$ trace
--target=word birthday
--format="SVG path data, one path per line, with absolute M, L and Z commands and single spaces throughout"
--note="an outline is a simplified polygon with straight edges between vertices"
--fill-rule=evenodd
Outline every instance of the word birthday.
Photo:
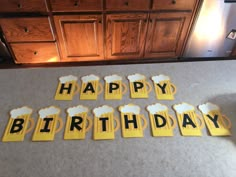
M 80 100 L 97 100 L 98 95 L 100 95 L 103 91 L 103 87 L 99 81 L 100 79 L 99 77 L 93 74 L 81 77 L 82 82 L 80 87 L 78 83 L 77 84 L 78 78 L 72 75 L 64 76 L 60 77 L 59 80 L 55 95 L 55 100 L 72 100 L 76 94 L 80 93 Z M 118 75 L 111 75 L 104 77 L 105 85 L 104 90 L 105 94 L 104 95 L 106 100 L 121 100 L 123 95 L 127 92 L 127 86 L 122 81 L 122 77 Z M 174 96 L 177 90 L 175 85 L 171 83 L 169 76 L 161 75 L 151 77 L 155 88 L 156 98 L 160 100 L 174 100 Z M 149 82 L 146 81 L 146 76 L 136 73 L 127 77 L 129 81 L 130 94 L 131 98 L 148 98 L 148 94 L 152 91 L 152 87 Z
M 121 126 L 122 137 L 127 138 L 144 137 L 144 131 L 148 125 L 145 116 L 140 114 L 141 110 L 139 106 L 134 104 L 128 104 L 119 106 L 120 117 L 119 118 L 115 116 L 115 111 L 111 106 L 105 105 L 93 109 L 93 118 L 89 117 L 89 108 L 82 105 L 68 108 L 66 112 L 67 116 L 64 126 L 64 122 L 60 116 L 61 111 L 58 107 L 52 106 L 41 109 L 37 112 L 39 116 L 36 125 L 31 117 L 33 110 L 26 106 L 21 107 L 10 111 L 10 117 L 2 139 L 3 142 L 22 141 L 24 140 L 25 135 L 34 129 L 32 141 L 53 141 L 56 133 L 57 133 L 64 127 L 64 140 L 77 140 L 86 138 L 86 134 L 93 126 L 93 140 L 102 140 L 115 139 L 115 133 Z M 174 136 L 174 130 L 178 122 L 181 134 L 184 136 L 201 136 L 204 125 L 206 125 L 209 131 L 211 136 L 227 136 L 231 135 L 230 129 L 231 127 L 231 121 L 221 113 L 220 108 L 216 105 L 209 102 L 198 106 L 198 107 L 202 114 L 203 119 L 198 115 L 196 114 L 194 106 L 187 103 L 181 103 L 172 106 L 176 114 L 176 119 L 171 115 L 169 114 L 168 107 L 162 104 L 158 103 L 146 106 L 148 113 L 153 137 Z

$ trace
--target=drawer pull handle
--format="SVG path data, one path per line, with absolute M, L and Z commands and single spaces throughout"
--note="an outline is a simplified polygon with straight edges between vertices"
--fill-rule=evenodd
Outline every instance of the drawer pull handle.
M 127 2 L 123 3 L 127 6 L 130 4 Z
M 100 20 L 97 22 L 101 24 L 103 22 Z
M 25 27 L 24 30 L 27 34 L 29 31 L 29 29 Z
M 39 53 L 36 51 L 34 51 L 34 55 L 37 55 Z
M 22 4 L 18 3 L 20 4 L 17 4 L 17 6 L 19 9 L 22 8 Z
M 76 8 L 79 4 L 78 1 L 75 1 L 74 5 Z
M 172 4 L 176 4 L 176 0 L 172 0 Z

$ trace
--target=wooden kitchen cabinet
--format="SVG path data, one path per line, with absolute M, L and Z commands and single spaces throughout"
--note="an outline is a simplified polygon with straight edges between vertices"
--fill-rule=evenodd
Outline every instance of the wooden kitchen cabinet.
M 13 43 L 12 42 L 11 47 L 14 52 L 16 59 L 15 63 L 41 63 L 56 62 L 60 61 L 59 58 L 56 44 L 53 42 L 42 42 L 40 43 Z
M 134 13 L 130 14 L 110 14 L 106 16 L 106 57 L 109 59 L 118 59 L 137 58 L 141 58 L 143 55 L 144 45 L 145 41 L 145 37 L 147 29 L 147 22 L 148 14 L 144 13 Z
M 106 9 L 109 10 L 116 10 L 114 11 L 119 10 L 148 10 L 150 5 L 150 0 L 110 0 L 106 1 Z
M 6 12 L 40 12 L 45 12 L 47 11 L 46 2 L 45 0 L 0 0 L 0 11 L 1 13 Z
M 57 15 L 59 16 L 54 16 L 54 18 L 56 29 L 58 35 L 58 39 L 62 61 L 81 61 L 100 60 L 104 59 L 103 50 L 103 32 L 102 15 Z
M 0 0 L 0 27 L 6 40 L 6 45 L 9 47 L 11 55 L 16 63 L 38 63 L 55 61 L 60 62 L 70 62 L 106 60 L 121 60 L 138 59 L 143 60 L 153 58 L 158 59 L 171 59 L 181 57 L 196 14 L 203 0 Z
M 28 18 L 4 18 L 0 19 L 0 23 L 3 31 L 8 42 L 23 42 L 42 41 L 52 41 L 54 40 L 54 36 L 51 27 L 50 22 L 48 17 L 34 17 Z
M 175 12 L 173 13 L 151 13 L 150 16 L 147 35 L 146 41 L 145 52 L 144 57 L 151 58 L 157 58 L 164 57 L 162 58 L 173 57 L 178 57 L 181 53 L 182 48 L 183 46 L 190 22 L 191 17 L 191 13 Z
M 192 11 L 193 10 L 195 6 L 198 1 L 199 0 L 153 0 L 153 4 L 152 9 L 157 10 L 166 10 L 164 11 L 171 10 L 183 10 L 181 11 L 186 10 Z
M 50 0 L 51 5 L 52 9 L 52 11 L 56 12 L 60 12 L 83 11 L 91 11 L 102 10 L 102 0 Z

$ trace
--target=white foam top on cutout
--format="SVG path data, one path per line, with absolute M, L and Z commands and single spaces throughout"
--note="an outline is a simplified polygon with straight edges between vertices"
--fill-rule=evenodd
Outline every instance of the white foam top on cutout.
M 205 114 L 207 114 L 211 111 L 215 110 L 219 110 L 220 108 L 216 105 L 209 102 L 206 103 L 201 105 L 199 105 L 199 109 Z
M 153 78 L 151 79 L 155 82 L 153 83 L 160 83 L 162 81 L 169 80 L 171 79 L 167 76 L 162 74 L 160 75 L 151 77 Z
M 92 74 L 85 76 L 81 77 L 82 82 L 85 83 L 96 80 L 99 80 L 99 77 L 93 74 Z
M 33 111 L 31 108 L 24 106 L 23 107 L 11 110 L 11 113 L 10 111 L 11 118 L 16 118 L 21 115 L 32 114 L 32 110 Z
M 110 83 L 114 81 L 118 81 L 122 80 L 122 77 L 117 75 L 112 75 L 108 76 L 105 76 L 104 79 L 107 83 Z
M 164 111 L 168 110 L 167 106 L 163 105 L 159 103 L 155 103 L 157 104 L 154 104 L 147 106 L 147 110 L 152 114 L 156 114 L 158 112 Z
M 136 73 L 137 74 L 130 75 L 129 74 L 128 79 L 130 82 L 134 82 L 140 80 L 144 80 L 146 77 L 143 75 Z
M 100 117 L 101 115 L 106 113 L 110 113 L 114 112 L 114 109 L 112 107 L 105 105 L 103 105 L 103 106 L 95 108 L 94 110 L 93 108 L 93 113 L 94 113 L 96 117 Z
M 185 103 L 180 103 L 182 104 L 178 104 L 174 105 L 174 109 L 179 113 L 181 113 L 179 114 L 183 113 L 187 111 L 191 111 L 192 110 L 193 112 L 194 108 L 192 105 Z
M 88 112 L 88 108 L 81 105 L 79 105 L 75 107 L 71 107 L 67 109 L 67 114 L 68 112 L 69 116 L 72 116 L 70 117 L 77 115 L 75 114 L 85 113 L 83 112 Z
M 129 113 L 140 114 L 140 107 L 136 105 L 132 104 L 127 104 L 129 105 L 120 106 L 120 110 L 119 108 L 120 112 L 125 113 Z
M 63 83 L 64 83 L 72 81 L 76 81 L 79 79 L 77 77 L 72 75 L 67 75 L 69 76 L 63 76 L 59 78 L 60 82 Z
M 44 119 L 45 118 L 50 115 L 59 114 L 60 113 L 60 109 L 53 106 L 52 106 L 39 110 L 39 114 L 40 118 Z

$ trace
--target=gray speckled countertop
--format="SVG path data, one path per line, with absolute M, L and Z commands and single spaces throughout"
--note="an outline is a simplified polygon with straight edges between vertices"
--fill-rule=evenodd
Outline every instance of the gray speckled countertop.
M 230 119 L 232 123 L 232 137 L 213 137 L 209 136 L 206 128 L 202 130 L 203 137 L 185 137 L 181 136 L 178 126 L 174 131 L 175 137 L 165 137 L 159 138 L 151 136 L 151 131 L 149 121 L 148 126 L 144 133 L 145 138 L 135 138 L 125 139 L 121 137 L 121 131 L 117 130 L 115 140 L 97 141 L 92 140 L 92 131 L 88 132 L 85 140 L 63 140 L 63 135 L 64 129 L 56 134 L 54 142 L 31 142 L 33 132 L 28 133 L 23 142 L 14 142 L 6 143 L 0 142 L 0 177 L 106 177 L 191 177 L 231 177 L 236 176 L 236 61 L 213 61 L 211 62 L 197 62 L 162 64 L 150 64 L 103 66 L 52 68 L 18 69 L 0 70 L 0 134 L 3 135 L 6 126 L 9 118 L 9 110 L 26 105 L 34 109 L 32 116 L 36 121 L 38 117 L 37 111 L 42 108 L 52 105 L 60 107 L 62 111 L 61 116 L 65 123 L 66 115 L 66 108 L 80 104 L 93 108 L 105 104 L 110 105 L 116 108 L 121 105 L 130 103 L 134 103 L 138 105 L 142 108 L 141 112 L 148 120 L 148 114 L 145 108 L 147 105 L 158 102 L 168 106 L 170 114 L 175 115 L 171 106 L 177 103 L 186 102 L 196 106 L 209 101 L 220 106 L 223 114 L 226 114 Z M 154 91 L 151 92 L 148 99 L 130 99 L 128 92 L 121 101 L 106 101 L 101 94 L 97 101 L 80 101 L 78 95 L 71 101 L 58 101 L 54 100 L 54 95 L 57 85 L 59 77 L 71 74 L 80 77 L 89 74 L 95 74 L 101 77 L 101 83 L 103 84 L 103 77 L 112 74 L 118 74 L 124 77 L 134 73 L 138 73 L 146 75 L 148 81 L 152 84 L 150 77 L 154 75 L 163 74 L 169 75 L 172 81 L 176 86 L 178 90 L 174 101 L 157 101 Z M 119 116 L 119 112 L 116 110 L 115 115 Z M 124 79 L 124 83 L 128 83 L 128 79 Z M 200 113 L 196 108 L 196 113 Z

